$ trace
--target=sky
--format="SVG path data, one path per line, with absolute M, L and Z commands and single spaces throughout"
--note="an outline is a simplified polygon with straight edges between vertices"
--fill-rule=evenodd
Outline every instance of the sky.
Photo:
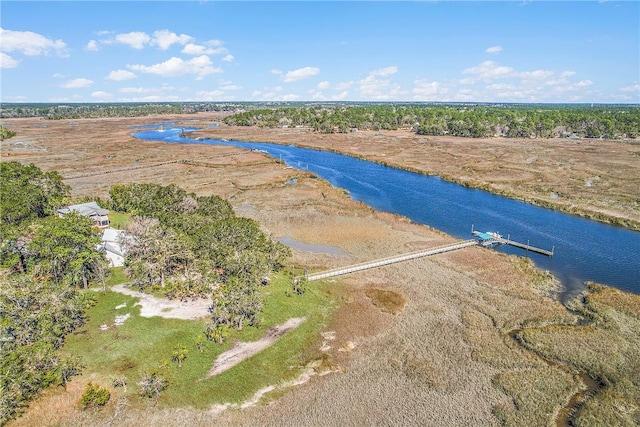
M 636 1 L 382 1 L 255 1 L 0 1 L 0 102 L 47 102 L 62 103 L 83 102 L 376 101 L 439 102 L 592 103 L 640 103 L 640 2 Z

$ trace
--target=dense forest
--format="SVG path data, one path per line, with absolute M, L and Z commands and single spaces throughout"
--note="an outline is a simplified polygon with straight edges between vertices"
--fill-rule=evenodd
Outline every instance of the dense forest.
M 385 105 L 327 107 L 317 106 L 294 108 L 265 108 L 239 112 L 224 119 L 226 124 L 240 126 L 283 127 L 306 127 L 321 133 L 345 133 L 357 130 L 385 130 L 410 129 L 420 135 L 472 137 L 476 138 L 497 136 L 504 137 L 531 138 L 574 137 L 620 139 L 637 138 L 640 134 L 640 106 L 585 106 L 513 105 L 499 106 L 477 105 L 433 105 L 389 104 Z
M 17 104 L 1 104 L 0 109 L 0 118 L 16 118 L 39 117 L 52 120 L 67 119 L 92 118 L 127 117 L 134 117 L 163 114 L 188 114 L 200 112 L 219 111 L 236 111 L 241 106 L 234 104 L 202 103 L 104 103 L 97 104 L 89 103 L 56 104 L 52 103 L 37 103 Z
M 640 106 L 635 104 L 595 104 L 499 104 L 477 103 L 368 103 L 347 102 L 331 103 L 297 102 L 244 102 L 210 103 L 185 102 L 181 103 L 164 103 L 64 104 L 3 104 L 0 108 L 0 118 L 39 117 L 50 119 L 65 119 L 144 116 L 158 114 L 191 114 L 202 112 L 220 111 L 230 113 L 224 122 L 230 125 L 270 127 L 305 127 L 321 133 L 343 133 L 359 130 L 384 130 L 409 129 L 420 135 L 446 135 L 477 138 L 486 137 L 548 138 L 557 137 L 580 138 L 633 139 L 640 137 Z
M 42 390 L 51 385 L 64 385 L 84 368 L 80 359 L 62 356 L 60 351 L 66 336 L 86 323 L 86 311 L 97 299 L 92 287 L 104 288 L 110 273 L 106 259 L 100 249 L 101 233 L 89 218 L 73 213 L 57 216 L 56 209 L 70 202 L 70 190 L 57 172 L 44 172 L 35 166 L 3 161 L 0 165 L 0 300 L 0 425 L 13 418 Z M 112 209 L 130 214 L 122 244 L 126 251 L 125 272 L 131 282 L 141 290 L 163 294 L 171 298 L 211 298 L 211 317 L 206 326 L 207 339 L 220 340 L 227 329 L 257 324 L 263 301 L 259 288 L 268 282 L 268 274 L 281 268 L 290 253 L 287 247 L 268 238 L 253 220 L 236 217 L 230 205 L 218 196 L 198 197 L 172 185 L 165 187 L 153 184 L 131 184 L 112 187 L 110 200 L 101 202 Z

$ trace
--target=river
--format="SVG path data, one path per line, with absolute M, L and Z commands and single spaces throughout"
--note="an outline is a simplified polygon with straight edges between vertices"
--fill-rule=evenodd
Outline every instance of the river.
M 150 128 L 136 132 L 132 135 L 140 139 L 169 142 L 230 145 L 248 149 L 261 150 L 293 167 L 310 171 L 337 187 L 347 190 L 352 198 L 376 209 L 402 215 L 417 223 L 428 225 L 460 239 L 470 239 L 472 226 L 475 230 L 499 232 L 510 239 L 548 250 L 554 249 L 554 257 L 549 257 L 504 245 L 495 248 L 502 252 L 531 258 L 537 267 L 552 272 L 565 287 L 561 298 L 565 300 L 582 291 L 589 280 L 611 286 L 640 295 L 640 232 L 605 224 L 533 205 L 452 183 L 439 178 L 401 170 L 341 154 L 288 145 L 207 139 L 192 139 L 180 136 L 197 128 Z

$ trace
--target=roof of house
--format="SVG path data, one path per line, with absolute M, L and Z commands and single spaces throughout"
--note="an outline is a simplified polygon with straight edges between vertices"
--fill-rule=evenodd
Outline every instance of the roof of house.
M 108 252 L 124 257 L 124 252 L 120 246 L 111 242 L 104 242 L 102 246 L 103 249 Z
M 124 231 L 112 228 L 107 228 L 103 230 L 102 239 L 103 242 L 110 242 L 119 243 L 120 236 L 124 235 Z
M 90 217 L 95 216 L 103 216 L 107 215 L 109 211 L 102 208 L 95 202 L 90 202 L 81 204 L 71 205 L 65 208 L 58 209 L 59 214 L 66 214 L 70 212 L 74 211 L 81 215 Z

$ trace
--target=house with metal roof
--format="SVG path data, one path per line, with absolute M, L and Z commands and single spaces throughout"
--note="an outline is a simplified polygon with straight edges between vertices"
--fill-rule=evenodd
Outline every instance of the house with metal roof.
M 73 205 L 63 208 L 57 210 L 59 216 L 63 216 L 71 212 L 75 212 L 83 216 L 88 217 L 93 220 L 96 226 L 101 229 L 107 228 L 110 224 L 108 216 L 108 210 L 101 208 L 95 201 L 86 203 Z

